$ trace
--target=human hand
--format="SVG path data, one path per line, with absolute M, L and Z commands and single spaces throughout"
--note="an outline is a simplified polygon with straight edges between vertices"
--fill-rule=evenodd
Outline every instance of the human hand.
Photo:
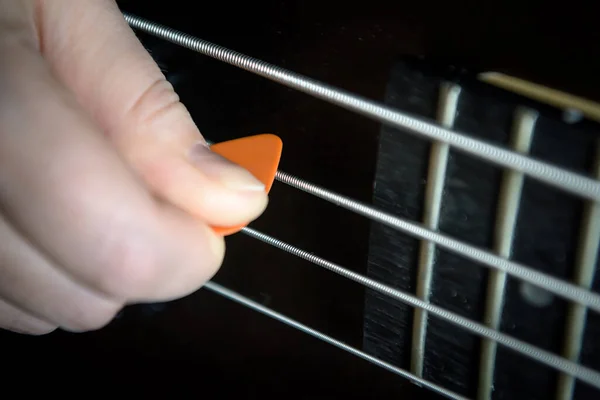
M 184 296 L 200 288 L 219 268 L 224 254 L 224 241 L 209 228 L 244 223 L 259 217 L 268 203 L 263 185 L 246 171 L 211 152 L 187 112 L 155 63 L 135 37 L 112 0 L 0 0 L 0 186 L 0 327 L 23 333 L 44 334 L 59 328 L 77 332 L 97 329 L 107 324 L 124 305 L 132 302 L 163 301 Z

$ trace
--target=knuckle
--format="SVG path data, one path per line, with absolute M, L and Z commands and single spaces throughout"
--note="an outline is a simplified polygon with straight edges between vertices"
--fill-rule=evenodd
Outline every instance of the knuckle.
M 226 246 L 225 237 L 217 235 L 211 231 L 207 233 L 205 246 L 198 248 L 195 258 L 190 258 L 190 263 L 189 268 L 197 271 L 200 276 L 207 280 L 215 274 L 217 273 L 224 261 L 226 252 Z M 210 230 L 212 228 L 206 228 Z
M 109 249 L 106 254 L 106 267 L 102 272 L 99 283 L 101 291 L 114 298 L 127 299 L 146 293 L 155 286 L 159 269 L 159 249 L 148 240 L 138 235 L 122 235 L 120 240 Z
M 50 325 L 46 326 L 38 326 L 34 328 L 30 328 L 27 332 L 24 333 L 34 336 L 42 336 L 47 335 L 56 331 L 58 327 L 53 325 Z
M 49 334 L 55 331 L 58 327 L 55 325 L 33 318 L 20 316 L 11 321 L 0 323 L 0 327 L 16 333 L 34 336 L 41 336 Z
M 173 268 L 169 268 L 169 274 L 165 275 L 152 293 L 152 296 L 148 296 L 142 299 L 143 301 L 152 300 L 168 301 L 180 298 L 188 295 L 198 290 L 217 273 L 224 260 L 225 252 L 225 243 L 224 238 L 216 236 L 212 233 L 208 234 L 213 238 L 207 238 L 201 239 L 202 232 L 198 232 L 198 245 L 190 249 L 186 244 L 181 250 L 186 252 L 186 257 L 177 257 L 177 261 L 172 264 Z
M 138 125 L 150 125 L 159 119 L 177 109 L 184 108 L 180 101 L 179 97 L 173 89 L 173 86 L 166 80 L 162 74 L 157 74 L 156 79 L 142 91 L 128 113 Z
M 224 262 L 226 250 L 226 246 L 224 238 L 219 238 L 217 249 L 214 251 L 214 255 L 211 258 L 208 268 L 211 272 L 211 277 L 215 275 L 219 270 Z
M 99 330 L 112 322 L 117 314 L 121 309 L 123 305 L 122 304 L 110 303 L 107 302 L 102 304 L 96 303 L 88 307 L 80 309 L 63 328 L 73 332 L 83 332 Z
M 1 299 L 0 300 L 0 328 L 8 330 L 16 333 L 39 336 L 40 335 L 44 335 L 56 330 L 57 326 L 54 324 L 38 318 L 22 310 L 18 307 Z
M 178 178 L 180 167 L 168 157 L 158 157 L 154 152 L 145 152 L 140 148 L 137 155 L 130 151 L 129 156 L 132 163 L 136 168 L 138 172 L 145 181 L 156 189 L 161 191 L 163 194 L 174 193 L 178 186 L 182 182 Z
M 226 250 L 225 242 L 224 238 L 217 238 L 211 249 L 213 251 L 203 252 L 200 256 L 201 261 L 199 264 L 203 268 L 198 268 L 198 263 L 194 268 L 197 272 L 198 276 L 198 281 L 200 286 L 217 274 L 224 262 Z

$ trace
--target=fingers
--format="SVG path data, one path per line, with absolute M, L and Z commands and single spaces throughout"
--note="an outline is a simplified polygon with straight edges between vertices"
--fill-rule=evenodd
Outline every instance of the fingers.
M 24 240 L 7 222 L 0 217 L 0 291 L 2 298 L 27 313 L 51 324 L 71 331 L 86 331 L 99 329 L 109 323 L 123 306 L 122 302 L 111 300 L 92 291 L 78 284 Z
M 223 258 L 224 246 L 222 238 L 216 237 L 207 225 L 189 219 L 178 210 L 158 205 L 82 110 L 70 94 L 55 81 L 37 50 L 21 41 L 9 37 L 20 33 L 0 32 L 0 159 L 0 210 L 8 221 L 55 265 L 75 280 L 107 297 L 122 301 L 137 300 L 164 300 L 182 296 L 196 289 L 215 273 Z
M 12 331 L 17 333 L 21 333 L 35 335 L 42 335 L 50 333 L 56 329 L 56 326 L 55 326 L 25 313 L 19 309 L 0 299 L 0 328 Z
M 74 92 L 80 102 L 118 146 L 124 156 L 151 188 L 162 198 L 213 225 L 226 226 L 247 222 L 256 218 L 266 207 L 267 197 L 261 184 L 246 171 L 211 153 L 187 111 L 159 69 L 127 25 L 114 2 L 109 0 L 93 0 L 80 2 L 58 0 L 45 3 L 42 8 L 43 27 L 53 27 L 41 31 L 44 53 L 58 77 Z

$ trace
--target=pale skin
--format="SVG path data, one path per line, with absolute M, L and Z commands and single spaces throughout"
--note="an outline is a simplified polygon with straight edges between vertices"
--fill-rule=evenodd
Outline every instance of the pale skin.
M 124 305 L 139 302 L 164 301 L 185 296 L 199 289 L 220 267 L 225 252 L 224 239 L 214 233 L 210 226 L 226 226 L 252 221 L 264 211 L 268 201 L 263 185 L 245 170 L 212 153 L 179 98 L 128 26 L 113 0 L 0 0 L 0 328 L 33 335 L 47 334 L 58 328 L 79 332 L 99 329 L 109 323 Z

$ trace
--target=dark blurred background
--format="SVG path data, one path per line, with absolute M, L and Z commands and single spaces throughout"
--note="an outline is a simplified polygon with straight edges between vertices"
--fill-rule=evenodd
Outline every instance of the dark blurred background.
M 593 14 L 571 3 L 553 6 L 539 2 L 515 3 L 491 1 L 371 1 L 367 2 L 313 1 L 206 2 L 119 0 L 122 9 L 373 99 L 382 100 L 393 63 L 404 56 L 421 56 L 443 65 L 454 65 L 474 72 L 489 70 L 506 72 L 594 99 L 600 98 L 600 59 L 597 52 L 599 33 Z M 35 378 L 59 374 L 66 380 L 76 378 L 96 388 L 129 389 L 147 393 L 225 396 L 237 391 L 244 397 L 284 396 L 288 398 L 386 397 L 425 398 L 431 395 L 393 375 L 207 291 L 202 290 L 187 298 L 164 305 L 130 307 L 112 324 L 101 331 L 77 335 L 58 332 L 46 337 L 30 338 L 2 333 L 0 345 L 7 361 L 9 348 L 14 354 L 15 371 Z M 379 124 L 192 52 L 140 35 L 176 88 L 206 137 L 216 141 L 266 132 L 276 133 L 285 141 L 281 169 L 367 203 L 371 200 Z M 215 281 L 360 349 L 362 343 L 364 290 L 359 286 L 243 235 L 229 237 L 226 261 Z M 369 233 L 368 221 L 280 184 L 273 185 L 270 208 L 252 227 L 364 274 Z

